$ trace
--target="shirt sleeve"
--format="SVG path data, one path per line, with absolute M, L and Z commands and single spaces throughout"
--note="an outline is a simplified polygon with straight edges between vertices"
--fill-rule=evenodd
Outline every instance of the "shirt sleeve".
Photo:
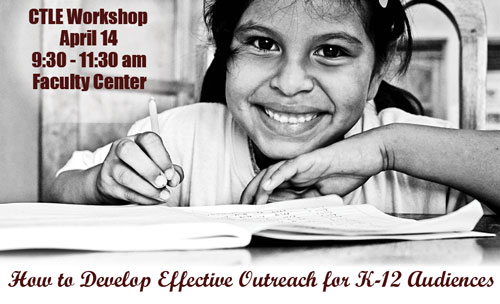
M 85 170 L 92 167 L 97 165 L 103 162 L 107 155 L 110 149 L 111 144 L 109 144 L 100 148 L 99 148 L 93 152 L 88 150 L 82 151 L 77 151 L 73 152 L 72 156 L 64 166 L 56 173 L 56 177 L 63 172 L 73 170 Z

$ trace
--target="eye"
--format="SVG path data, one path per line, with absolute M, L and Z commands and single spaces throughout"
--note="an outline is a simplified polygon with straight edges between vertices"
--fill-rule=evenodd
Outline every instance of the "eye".
M 336 58 L 347 55 L 342 49 L 342 48 L 336 46 L 330 45 L 326 45 L 321 47 L 313 53 L 317 55 L 328 58 Z
M 249 44 L 260 50 L 267 51 L 277 51 L 280 49 L 279 48 L 275 41 L 271 39 L 263 37 L 255 37 L 250 39 L 249 40 Z

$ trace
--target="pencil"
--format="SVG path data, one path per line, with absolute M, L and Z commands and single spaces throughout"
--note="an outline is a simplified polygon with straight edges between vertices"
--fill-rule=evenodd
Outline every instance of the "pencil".
M 151 127 L 151 130 L 155 133 L 159 135 L 160 135 L 160 132 L 158 119 L 157 106 L 155 100 L 155 98 L 151 96 L 149 100 L 149 111 Z

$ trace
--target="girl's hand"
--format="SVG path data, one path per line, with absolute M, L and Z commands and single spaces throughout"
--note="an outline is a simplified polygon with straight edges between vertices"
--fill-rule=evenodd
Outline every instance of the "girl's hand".
M 156 133 L 147 132 L 117 140 L 113 143 L 107 156 L 100 168 L 95 179 L 95 193 L 96 201 L 112 203 L 128 202 L 146 205 L 157 204 L 167 201 L 171 195 L 166 186 L 176 187 L 183 179 L 184 175 L 181 167 L 173 164 L 163 144 L 162 140 Z
M 391 158 L 383 143 L 383 139 L 379 131 L 375 129 L 357 135 L 292 159 L 279 162 L 260 172 L 248 185 L 242 195 L 241 200 L 242 204 L 264 204 L 270 201 L 334 194 L 342 196 L 349 193 L 365 183 L 368 178 L 390 168 Z

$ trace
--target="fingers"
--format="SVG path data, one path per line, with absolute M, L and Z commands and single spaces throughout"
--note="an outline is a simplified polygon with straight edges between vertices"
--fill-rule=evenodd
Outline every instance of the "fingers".
M 163 171 L 158 167 L 156 163 L 152 161 L 136 143 L 127 138 L 119 141 L 115 144 L 115 152 L 117 157 L 131 168 L 152 185 L 159 189 L 164 188 L 167 184 L 168 180 Z
M 145 205 L 154 205 L 167 201 L 170 196 L 168 189 L 157 189 L 136 174 L 135 172 L 125 165 L 119 165 L 112 167 L 111 172 L 108 174 L 101 173 L 97 182 L 97 187 L 102 195 L 112 201 L 123 201 L 131 203 L 135 203 Z
M 263 204 L 270 202 L 295 199 L 303 197 L 309 197 L 319 195 L 318 191 L 311 187 L 318 181 L 318 172 L 313 171 L 314 163 L 311 159 L 305 156 L 300 156 L 294 159 L 280 162 L 271 166 L 260 176 L 252 181 L 247 188 L 247 191 L 253 193 L 253 200 L 255 204 Z
M 175 173 L 172 162 L 168 153 L 163 144 L 161 137 L 155 133 L 151 132 L 147 132 L 139 134 L 135 137 L 135 142 L 140 149 L 159 167 L 161 171 L 165 173 L 165 177 L 170 181 L 174 178 Z
M 166 202 L 170 197 L 170 192 L 166 187 L 175 187 L 181 183 L 184 177 L 184 172 L 180 166 L 173 165 L 170 156 L 166 150 L 160 137 L 154 133 L 149 132 L 121 139 L 113 143 L 112 147 L 101 168 L 100 173 L 100 181 L 97 186 L 99 191 L 106 197 L 111 197 L 120 200 L 142 204 L 156 204 L 160 202 Z
M 154 187 L 149 183 L 139 176 L 132 170 L 125 166 L 116 166 L 113 170 L 111 177 L 120 185 L 137 193 L 143 196 L 154 199 L 161 202 L 166 202 L 170 197 L 170 191 L 166 188 L 158 189 Z
M 183 181 L 184 174 L 181 166 L 173 166 L 170 156 L 166 150 L 160 137 L 154 133 L 148 132 L 137 135 L 134 140 L 127 138 L 121 140 L 115 143 L 115 152 L 118 158 L 127 164 L 141 176 L 148 181 L 154 186 L 159 189 L 163 188 L 168 185 L 174 187 Z
M 267 190 L 263 189 L 262 185 L 262 181 L 267 180 L 271 174 L 281 166 L 284 162 L 282 161 L 273 165 L 266 169 L 261 171 L 257 176 L 252 179 L 243 192 L 240 201 L 243 204 L 263 204 L 267 203 L 269 196 L 272 192 Z
M 167 201 L 170 196 L 170 192 L 166 189 L 161 192 L 167 191 L 166 198 L 159 199 L 154 199 L 150 197 L 141 194 L 131 189 L 122 186 L 114 188 L 113 198 L 130 203 L 142 205 L 156 205 L 167 202 Z M 162 197 L 164 195 L 162 192 Z
M 284 189 L 277 188 L 277 189 L 273 191 L 273 193 L 269 195 L 268 202 L 270 203 L 288 200 L 291 200 L 303 198 L 309 198 L 321 196 L 321 194 L 317 189 L 313 188 L 309 189 L 305 189 L 301 191 L 296 191 L 292 189 L 282 188 Z
M 174 177 L 170 180 L 168 181 L 167 185 L 171 187 L 175 187 L 177 186 L 183 181 L 184 177 L 184 173 L 182 167 L 181 167 L 177 165 L 173 165 L 174 167 L 175 172 Z
M 301 196 L 295 192 L 294 191 L 290 191 L 286 189 L 276 189 L 273 193 L 269 195 L 268 202 L 272 203 L 275 202 L 290 200 L 301 198 Z
M 283 165 L 284 161 L 281 161 L 269 167 L 264 174 L 260 182 L 256 192 L 254 196 L 254 203 L 257 205 L 265 204 L 268 202 L 270 194 L 272 193 L 274 189 L 269 190 L 264 188 L 263 186 L 263 182 L 267 181 L 274 173 L 277 170 Z
M 295 159 L 287 161 L 282 165 L 278 168 L 271 173 L 273 174 L 268 175 L 266 179 L 262 181 L 262 190 L 264 191 L 271 192 L 279 186 L 289 180 L 296 175 L 299 171 L 297 164 L 298 163 Z
M 261 181 L 263 177 L 267 170 L 267 169 L 260 171 L 255 177 L 254 177 L 246 187 L 243 192 L 240 199 L 240 203 L 243 204 L 251 204 L 254 202 L 254 198 Z

